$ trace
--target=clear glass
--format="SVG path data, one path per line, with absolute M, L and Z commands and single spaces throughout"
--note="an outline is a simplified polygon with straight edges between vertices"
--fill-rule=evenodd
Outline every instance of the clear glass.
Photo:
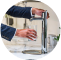
M 37 33 L 37 25 L 29 25 L 31 26 L 27 26 L 26 28 L 30 29 L 34 29 Z M 32 38 L 35 42 L 37 40 L 37 36 L 36 38 Z M 29 39 L 28 39 L 28 41 L 33 41 Z M 33 36 L 33 35 L 32 34 L 32 36 Z M 30 38 L 31 38 L 31 37 L 30 36 Z
M 57 43 L 57 41 L 53 39 L 57 37 L 53 35 L 49 35 L 49 37 L 47 39 L 47 43 L 49 44 L 48 51 L 51 52 L 55 47 Z
M 22 53 L 29 54 L 41 54 L 41 43 L 40 46 L 38 44 L 40 43 L 37 43 L 37 41 L 38 37 L 34 38 L 36 39 L 32 38 L 34 40 L 27 39 L 25 42 L 24 51 L 23 49 Z M 27 29 L 34 29 L 37 33 L 37 25 L 30 25 L 25 28 Z

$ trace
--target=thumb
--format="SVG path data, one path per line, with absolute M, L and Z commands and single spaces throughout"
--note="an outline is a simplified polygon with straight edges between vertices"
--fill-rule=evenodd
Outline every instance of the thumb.
M 45 10 L 42 10 L 42 12 L 45 12 Z

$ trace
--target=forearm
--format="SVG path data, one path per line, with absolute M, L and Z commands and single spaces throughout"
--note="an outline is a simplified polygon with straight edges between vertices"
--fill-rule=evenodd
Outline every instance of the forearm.
M 5 13 L 14 17 L 25 18 L 31 19 L 29 18 L 31 18 L 31 14 L 30 11 L 32 7 L 21 7 L 17 6 L 13 6 Z
M 13 37 L 15 33 L 16 29 L 3 24 L 1 24 L 1 37 L 9 41 L 11 41 L 11 40 Z

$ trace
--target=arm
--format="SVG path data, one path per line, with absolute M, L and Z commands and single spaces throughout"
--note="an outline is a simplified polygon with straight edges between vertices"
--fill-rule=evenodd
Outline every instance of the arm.
M 11 41 L 11 40 L 15 33 L 16 29 L 3 24 L 1 24 L 1 37 L 9 41 Z
M 45 12 L 45 10 L 36 8 L 29 7 L 21 7 L 17 6 L 13 6 L 5 13 L 14 17 L 18 17 L 21 18 L 19 17 L 26 18 L 30 19 L 32 17 L 31 14 L 33 15 L 37 14 L 35 15 L 42 16 L 42 12 Z M 47 20 L 49 17 L 49 13 L 47 13 Z M 30 9 L 32 8 L 32 10 Z
M 29 18 L 27 19 L 31 18 L 31 7 L 25 7 L 27 8 L 17 6 L 13 6 L 5 13 L 14 17 L 18 17 Z M 16 31 L 16 29 L 5 25 L 3 24 L 1 24 L 1 37 L 9 41 L 11 41 L 11 40 L 13 37 Z
M 45 10 L 36 8 L 32 8 L 32 14 L 35 15 L 42 16 L 42 13 L 46 11 Z M 47 13 L 47 19 L 50 17 L 48 11 Z
M 37 37 L 37 32 L 35 30 L 32 29 L 17 29 L 17 30 L 16 29 L 3 24 L 1 24 L 1 37 L 9 41 L 11 41 L 12 38 L 13 38 L 14 35 L 15 34 L 15 36 L 22 37 L 22 38 L 27 38 L 31 40 L 34 40 L 32 38 L 36 38 Z M 33 34 L 33 36 L 31 34 Z M 15 34 L 16 31 L 16 34 Z M 31 37 L 33 37 L 31 38 Z
M 30 19 L 31 17 L 31 8 L 33 7 L 21 7 L 17 6 L 13 6 L 5 13 L 14 17 L 18 17 L 21 18 L 19 17 L 26 18 Z

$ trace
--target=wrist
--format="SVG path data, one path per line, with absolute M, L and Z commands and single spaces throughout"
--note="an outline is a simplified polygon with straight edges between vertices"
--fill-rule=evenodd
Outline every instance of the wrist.
M 35 15 L 35 12 L 36 8 L 32 8 L 32 15 Z
M 16 37 L 18 35 L 19 29 L 17 29 L 15 35 Z

